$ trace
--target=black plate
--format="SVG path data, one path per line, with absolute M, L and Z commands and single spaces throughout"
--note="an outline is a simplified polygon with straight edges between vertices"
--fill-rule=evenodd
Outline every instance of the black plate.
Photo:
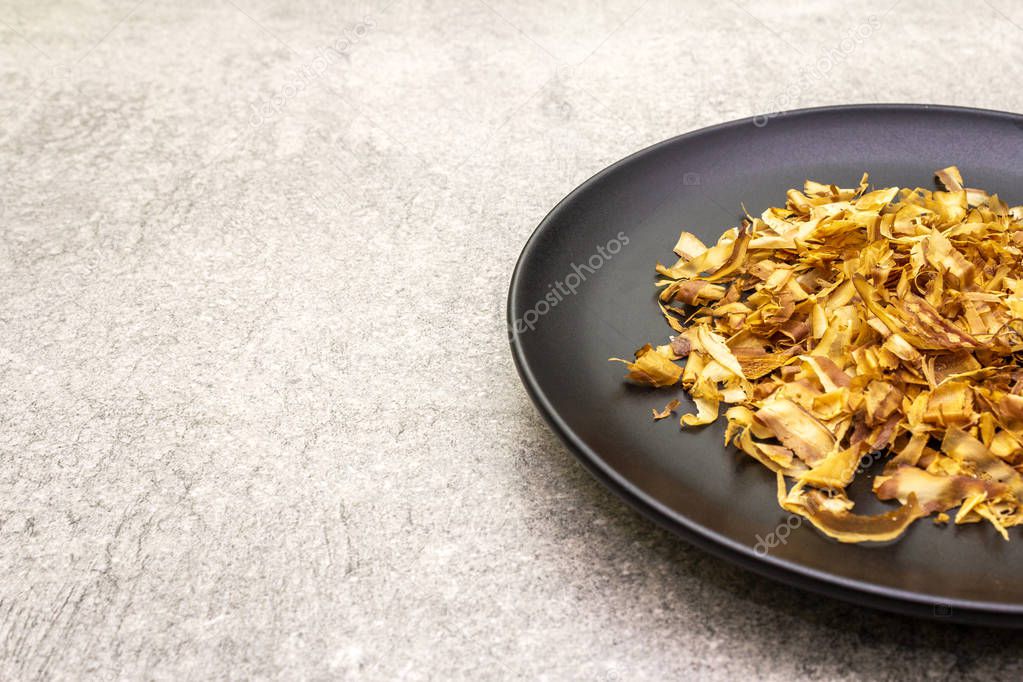
M 1023 626 L 1023 537 L 1017 529 L 1006 544 L 988 524 L 941 528 L 921 520 L 902 539 L 884 546 L 842 545 L 791 519 L 776 503 L 774 477 L 760 465 L 723 445 L 721 424 L 681 433 L 675 419 L 652 423 L 650 409 L 663 407 L 669 393 L 631 387 L 622 382 L 623 366 L 606 362 L 609 356 L 627 357 L 644 342 L 666 342 L 669 331 L 654 302 L 653 263 L 674 261 L 671 249 L 683 227 L 710 241 L 740 220 L 743 204 L 753 215 L 784 201 L 785 191 L 809 178 L 853 187 L 866 170 L 874 185 L 933 186 L 933 171 L 958 164 L 968 184 L 997 192 L 1011 204 L 1023 203 L 1023 116 L 982 110 L 918 105 L 864 105 L 803 110 L 722 124 L 662 142 L 626 158 L 588 180 L 551 211 L 526 244 L 512 279 L 508 307 L 513 353 L 521 378 L 543 416 L 592 473 L 639 510 L 704 549 L 775 579 L 835 597 L 906 614 L 993 625 Z

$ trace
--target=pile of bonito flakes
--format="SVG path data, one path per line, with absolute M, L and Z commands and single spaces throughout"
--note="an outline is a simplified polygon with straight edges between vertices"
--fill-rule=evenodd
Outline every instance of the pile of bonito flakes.
M 945 191 L 891 187 L 869 191 L 867 174 L 855 189 L 807 181 L 802 191 L 789 189 L 784 207 L 771 208 L 724 233 L 711 247 L 684 231 L 674 249 L 679 260 L 670 266 L 658 265 L 661 311 L 677 335 L 662 347 L 643 346 L 627 364 L 629 380 L 657 387 L 682 386 L 696 404 L 696 412 L 680 417 L 684 428 L 714 423 L 724 408 L 725 440 L 776 473 L 780 507 L 804 518 L 826 534 L 845 542 L 893 540 L 918 518 L 935 515 L 933 520 L 961 524 L 987 520 L 1008 540 L 1007 528 L 1023 523 L 1023 211 L 981 190 L 966 187 L 955 166 L 936 172 Z M 867 475 L 863 463 L 881 454 L 888 460 L 870 484 L 877 498 L 901 503 L 879 515 L 856 514 L 845 490 L 857 476 Z M 681 404 L 673 399 L 655 418 L 668 417 Z

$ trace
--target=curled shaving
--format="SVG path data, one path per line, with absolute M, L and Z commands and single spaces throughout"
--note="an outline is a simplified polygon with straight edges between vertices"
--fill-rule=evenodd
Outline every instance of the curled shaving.
M 827 535 L 844 542 L 884 541 L 899 537 L 915 520 L 934 514 L 941 524 L 956 507 L 955 524 L 987 521 L 1007 540 L 1008 528 L 1023 523 L 1023 213 L 1023 206 L 1010 207 L 996 195 L 967 187 L 955 166 L 935 173 L 945 191 L 891 187 L 869 191 L 866 173 L 855 189 L 809 181 L 787 193 L 785 206 L 769 208 L 758 218 L 749 217 L 709 247 L 691 233 L 683 232 L 674 248 L 679 260 L 669 266 L 657 264 L 660 309 L 676 335 L 663 347 L 643 346 L 627 364 L 629 380 L 657 387 L 683 386 L 696 405 L 696 412 L 681 415 L 682 427 L 708 424 L 726 417 L 726 440 L 777 474 L 779 506 L 803 517 Z M 888 460 L 871 485 L 878 498 L 901 504 L 880 515 L 857 515 L 845 489 L 882 452 Z M 665 419 L 677 405 L 673 403 L 654 418 Z

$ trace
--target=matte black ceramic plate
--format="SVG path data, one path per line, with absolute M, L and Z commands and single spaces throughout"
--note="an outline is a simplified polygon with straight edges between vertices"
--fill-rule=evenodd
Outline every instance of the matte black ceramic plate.
M 1008 544 L 987 524 L 940 528 L 925 520 L 914 524 L 903 538 L 884 546 L 845 545 L 829 540 L 807 524 L 793 523 L 776 503 L 774 476 L 741 453 L 723 446 L 722 425 L 681 432 L 675 419 L 654 423 L 649 410 L 665 405 L 667 393 L 625 385 L 622 365 L 607 363 L 608 356 L 627 357 L 646 341 L 664 342 L 670 333 L 655 304 L 652 265 L 673 260 L 671 249 L 683 227 L 710 241 L 740 220 L 743 205 L 754 215 L 783 201 L 786 190 L 809 178 L 854 187 L 865 170 L 875 185 L 933 186 L 933 171 L 956 163 L 968 184 L 997 192 L 1011 204 L 1023 203 L 1023 116 L 981 110 L 915 105 L 866 105 L 793 111 L 773 117 L 732 122 L 677 137 L 634 154 L 596 175 L 570 194 L 542 222 L 525 247 L 512 279 L 508 309 L 514 359 L 529 393 L 552 427 L 596 477 L 648 516 L 709 551 L 787 583 L 859 603 L 915 615 L 986 624 L 1023 626 L 1023 535 L 1015 528 Z M 867 500 L 856 509 L 869 511 L 879 502 Z

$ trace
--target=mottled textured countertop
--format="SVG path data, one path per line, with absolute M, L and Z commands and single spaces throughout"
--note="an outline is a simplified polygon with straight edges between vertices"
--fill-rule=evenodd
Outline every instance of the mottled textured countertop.
M 588 476 L 543 424 L 519 383 L 506 345 L 503 304 L 519 249 L 546 211 L 579 182 L 629 152 L 678 133 L 742 116 L 803 106 L 866 101 L 931 102 L 1023 110 L 1023 7 L 1005 0 L 987 2 L 586 2 L 396 1 L 349 3 L 236 0 L 178 3 L 13 0 L 0 7 L 0 476 L 0 678 L 579 679 L 986 679 L 1023 674 L 1019 635 L 911 621 L 811 596 L 743 572 L 690 547 L 638 517 Z

